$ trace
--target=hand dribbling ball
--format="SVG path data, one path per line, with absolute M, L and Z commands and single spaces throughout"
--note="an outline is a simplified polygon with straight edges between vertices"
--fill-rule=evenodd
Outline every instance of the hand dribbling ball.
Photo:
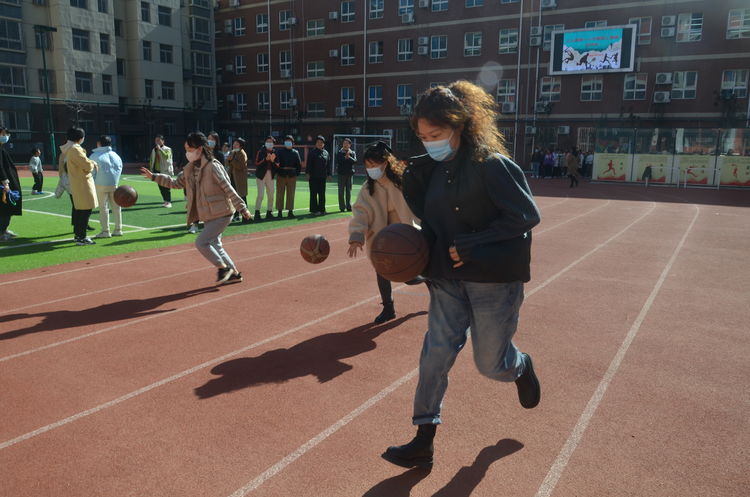
M 122 185 L 117 188 L 114 193 L 114 201 L 121 207 L 125 208 L 133 206 L 137 201 L 138 197 L 138 193 L 132 186 L 126 185 Z
M 420 231 L 411 225 L 403 224 L 391 224 L 382 229 L 372 240 L 371 245 L 370 258 L 375 271 L 384 278 L 394 282 L 406 282 L 412 280 L 421 274 L 426 267 L 429 260 L 429 247 L 426 239 Z
M 300 252 L 303 258 L 308 262 L 314 264 L 321 263 L 326 260 L 330 252 L 330 247 L 329 243 L 323 235 L 316 234 L 305 237 L 302 241 L 300 247 Z

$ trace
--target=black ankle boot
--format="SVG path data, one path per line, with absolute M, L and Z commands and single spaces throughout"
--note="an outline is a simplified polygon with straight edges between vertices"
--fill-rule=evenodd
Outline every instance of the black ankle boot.
M 392 300 L 391 302 L 383 302 L 383 310 L 374 320 L 374 324 L 381 324 L 387 321 L 394 319 L 395 316 L 394 304 Z
M 253 220 L 257 221 L 261 221 L 261 217 L 260 212 L 259 210 L 255 210 L 254 217 L 253 215 Z
M 434 452 L 433 441 L 436 431 L 436 425 L 432 424 L 423 424 L 418 426 L 417 434 L 414 439 L 406 445 L 389 447 L 382 455 L 385 460 L 401 467 L 410 468 L 416 467 L 426 469 L 431 469 L 433 464 L 433 454 Z
M 275 218 L 274 217 L 271 210 L 270 212 L 270 210 L 266 212 L 266 218 L 267 220 L 271 220 Z

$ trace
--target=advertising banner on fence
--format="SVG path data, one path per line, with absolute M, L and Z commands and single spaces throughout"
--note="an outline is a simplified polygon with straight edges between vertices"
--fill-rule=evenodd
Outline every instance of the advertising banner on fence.
M 602 181 L 626 181 L 630 176 L 631 165 L 633 156 L 629 154 L 603 153 L 595 153 L 592 179 Z
M 718 165 L 721 169 L 721 173 L 720 182 L 721 186 L 737 186 L 750 187 L 750 157 L 746 156 L 720 156 Z
M 715 184 L 714 179 L 715 156 L 711 155 L 677 155 L 675 158 L 674 166 L 679 168 L 681 181 L 683 183 L 699 185 L 706 185 Z
M 654 183 L 676 183 L 678 178 L 671 178 L 672 174 L 671 167 L 672 169 L 673 156 L 670 154 L 635 154 L 634 167 L 635 181 L 643 182 L 648 178 L 649 182 Z

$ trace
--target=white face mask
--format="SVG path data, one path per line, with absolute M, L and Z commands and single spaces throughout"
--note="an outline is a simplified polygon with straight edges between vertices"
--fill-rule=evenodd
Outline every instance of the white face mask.
M 10 134 L 5 135 L 1 136 L 0 137 L 0 144 L 7 144 L 10 138 Z
M 447 139 L 440 140 L 436 140 L 428 142 L 424 141 L 422 142 L 427 152 L 432 159 L 439 162 L 445 159 L 456 151 L 450 146 L 450 141 L 454 134 L 452 131 L 450 135 Z
M 240 151 L 240 148 L 234 148 L 233 147 L 232 152 L 236 152 L 235 153 Z
M 377 180 L 383 177 L 384 171 L 379 167 L 376 167 L 372 168 L 366 168 L 366 173 L 367 171 L 368 176 L 374 180 Z
M 210 148 L 214 148 L 216 144 L 217 143 L 213 140 L 207 140 L 207 143 Z
M 291 141 L 285 141 L 284 144 L 286 148 L 291 148 L 293 144 Z
M 199 160 L 201 156 L 201 151 L 199 150 L 191 150 L 186 152 L 186 156 L 187 158 L 190 162 L 194 162 Z
M 265 148 L 268 150 L 272 150 L 274 148 L 274 144 L 271 142 L 266 142 L 265 144 Z

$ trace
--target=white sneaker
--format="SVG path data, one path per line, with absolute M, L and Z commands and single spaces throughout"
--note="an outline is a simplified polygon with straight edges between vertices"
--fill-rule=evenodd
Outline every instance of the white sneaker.
M 5 234 L 11 238 L 13 238 L 17 237 L 17 234 L 14 232 L 8 229 L 7 229 L 5 233 Z
M 170 202 L 164 202 L 163 206 L 166 208 L 170 208 L 172 207 L 172 203 Z
M 114 230 L 116 231 L 112 232 L 112 236 L 123 236 L 123 232 L 120 230 Z
M 103 238 L 110 238 L 112 235 L 108 232 L 99 232 L 94 238 L 100 239 Z
M 189 227 L 188 232 L 192 234 L 198 233 L 197 232 L 198 230 L 196 225 L 194 224 L 193 224 Z
M 0 242 L 10 241 L 14 238 L 7 233 L 4 233 L 0 235 Z

